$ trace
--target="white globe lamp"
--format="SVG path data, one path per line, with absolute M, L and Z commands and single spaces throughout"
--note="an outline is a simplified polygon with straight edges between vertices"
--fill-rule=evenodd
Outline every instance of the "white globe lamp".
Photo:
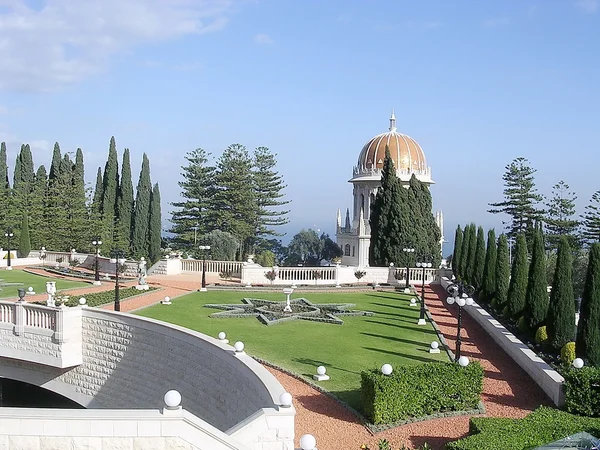
M 244 347 L 245 347 L 243 342 L 239 341 L 238 341 L 234 343 L 234 348 L 237 353 L 240 353 L 244 351 Z
M 393 371 L 392 365 L 386 363 L 381 367 L 381 371 L 384 375 L 389 376 Z
M 461 356 L 458 361 L 458 362 L 461 367 L 465 367 L 469 365 L 470 361 L 469 361 L 468 357 L 464 356 Z
M 224 332 L 219 332 L 218 335 L 218 339 L 223 340 L 226 338 L 226 333 Z
M 309 434 L 304 434 L 300 439 L 300 446 L 302 450 L 315 450 L 316 446 L 316 441 L 315 437 Z
M 179 407 L 182 398 L 180 393 L 176 390 L 169 390 L 164 396 L 164 401 L 167 408 L 168 409 L 176 409 Z
M 287 408 L 291 407 L 292 403 L 292 396 L 289 392 L 285 392 L 281 394 L 279 398 L 279 402 L 281 406 Z
M 581 369 L 584 365 L 584 363 L 583 359 L 579 358 L 575 358 L 572 363 L 573 365 L 576 369 Z

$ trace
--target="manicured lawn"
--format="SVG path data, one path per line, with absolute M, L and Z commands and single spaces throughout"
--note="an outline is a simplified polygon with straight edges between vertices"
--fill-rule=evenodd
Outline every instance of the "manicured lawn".
M 211 291 L 203 293 L 195 293 L 175 299 L 171 306 L 158 305 L 142 310 L 137 314 L 184 326 L 215 337 L 221 331 L 226 332 L 231 344 L 238 340 L 243 341 L 248 354 L 264 359 L 309 378 L 316 373 L 316 366 L 324 365 L 332 379 L 320 384 L 360 411 L 360 372 L 365 369 L 379 367 L 386 362 L 396 366 L 426 362 L 434 360 L 449 361 L 446 352 L 436 355 L 429 354 L 429 344 L 438 338 L 431 326 L 418 326 L 419 307 L 408 307 L 410 296 L 394 293 L 369 291 L 346 293 L 293 293 L 292 298 L 304 297 L 314 303 L 355 303 L 358 310 L 375 312 L 375 316 L 343 317 L 344 325 L 337 325 L 300 320 L 268 326 L 262 324 L 255 318 L 209 318 L 210 314 L 220 310 L 202 307 L 209 303 L 238 303 L 244 297 L 283 301 L 285 294 L 276 292 Z
M 91 284 L 80 282 L 76 282 L 65 280 L 58 278 L 45 277 L 28 273 L 18 269 L 11 270 L 13 271 L 0 270 L 0 281 L 0 298 L 17 298 L 17 288 L 23 288 L 27 289 L 31 285 L 36 293 L 36 294 L 45 293 L 46 291 L 46 282 L 51 281 L 56 281 L 56 286 L 58 291 L 66 289 L 88 286 Z M 2 283 L 23 283 L 23 286 L 2 286 Z

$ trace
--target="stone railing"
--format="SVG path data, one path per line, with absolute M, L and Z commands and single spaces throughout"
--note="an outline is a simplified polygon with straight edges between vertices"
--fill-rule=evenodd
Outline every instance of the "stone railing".
M 236 261 L 222 261 L 206 260 L 206 272 L 211 273 L 231 272 L 233 277 L 239 277 L 241 273 L 242 262 Z M 189 259 L 181 259 L 181 273 L 198 273 L 202 272 L 203 260 Z
M 526 345 L 510 332 L 497 320 L 475 302 L 472 306 L 465 306 L 464 309 L 520 367 L 528 373 L 533 380 L 537 383 L 553 402 L 555 405 L 560 406 L 564 403 L 564 393 L 563 388 L 564 378 Z M 441 285 L 446 288 L 451 284 L 450 280 L 445 276 L 441 281 Z
M 8 357 L 61 368 L 71 367 L 82 363 L 81 332 L 81 312 L 80 308 L 51 307 L 35 305 L 20 301 L 16 302 L 0 301 L 0 334 L 3 338 L 0 342 L 0 357 Z M 46 351 L 40 352 L 41 346 Z

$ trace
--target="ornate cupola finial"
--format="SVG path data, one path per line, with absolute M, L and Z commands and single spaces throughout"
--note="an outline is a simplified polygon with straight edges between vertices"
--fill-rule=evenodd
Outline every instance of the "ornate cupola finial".
M 395 132 L 397 128 L 396 127 L 396 118 L 394 112 L 394 110 L 392 110 L 391 116 L 389 120 L 390 120 L 390 124 L 389 131 L 391 132 Z

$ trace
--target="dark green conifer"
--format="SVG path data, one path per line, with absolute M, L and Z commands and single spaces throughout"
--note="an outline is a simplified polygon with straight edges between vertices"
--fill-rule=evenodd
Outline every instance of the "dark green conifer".
M 466 224 L 463 233 L 462 248 L 461 246 L 459 265 L 460 280 L 467 281 L 468 276 L 467 271 L 467 265 L 469 249 L 470 236 L 470 232 L 471 224 Z
M 600 367 L 600 243 L 595 243 L 591 245 L 589 253 L 589 260 L 585 285 L 582 297 L 579 320 L 577 329 L 576 348 L 577 356 L 582 358 L 592 365 Z
M 541 326 L 545 324 L 548 310 L 549 300 L 547 289 L 546 274 L 546 264 L 545 247 L 541 227 L 537 226 L 534 235 L 531 262 L 529 268 L 525 307 L 525 314 L 528 326 L 533 330 L 537 330 Z
M 115 234 L 115 222 L 117 195 L 119 183 L 118 154 L 117 153 L 114 135 L 110 140 L 108 157 L 104 171 L 103 179 L 102 216 L 103 224 L 106 231 L 106 235 L 103 240 L 103 247 L 109 249 L 114 246 Z
M 31 244 L 29 236 L 29 231 L 28 216 L 26 212 L 22 216 L 21 228 L 20 230 L 19 241 L 18 254 L 20 258 L 27 258 L 31 250 Z
M 495 294 L 495 288 L 496 280 L 495 276 L 496 270 L 497 250 L 495 233 L 494 229 L 490 229 L 488 232 L 485 263 L 484 266 L 483 279 L 482 283 L 483 287 L 481 291 L 479 300 L 484 302 L 491 301 Z
M 529 264 L 528 258 L 527 243 L 524 233 L 519 233 L 517 237 L 512 265 L 511 276 L 508 293 L 508 303 L 510 314 L 516 318 L 522 315 L 525 305 Z
M 123 154 L 121 178 L 117 201 L 117 246 L 129 254 L 131 250 L 132 219 L 134 204 L 134 194 L 130 161 L 130 151 L 126 147 Z
M 509 254 L 507 238 L 505 234 L 501 234 L 498 239 L 497 254 L 495 278 L 496 283 L 495 286 L 495 297 L 496 301 L 499 306 L 506 306 L 509 284 L 510 271 Z
M 149 161 L 145 152 L 143 156 L 142 166 L 137 186 L 133 220 L 132 248 L 134 257 L 138 259 L 142 257 L 148 257 L 149 249 L 148 235 L 150 214 L 150 201 L 152 186 L 150 176 L 150 172 Z
M 455 233 L 454 248 L 452 258 L 452 268 L 454 276 L 458 279 L 460 278 L 459 267 L 459 263 L 461 256 L 462 245 L 463 237 L 463 232 L 460 224 L 458 224 Z
M 567 236 L 562 236 L 559 242 L 558 248 L 557 263 L 554 275 L 547 318 L 547 330 L 550 343 L 558 352 L 568 342 L 573 341 L 575 333 L 575 314 L 576 314 L 574 302 L 572 268 L 573 264 L 571 250 Z
M 471 283 L 476 289 L 478 291 L 482 288 L 483 284 L 483 274 L 485 266 L 485 262 L 486 252 L 484 232 L 483 227 L 479 226 L 477 232 L 476 245 L 474 265 L 473 267 Z
M 149 226 L 149 236 L 148 240 L 149 244 L 149 249 L 148 254 L 150 263 L 154 263 L 160 259 L 161 255 L 161 232 L 162 228 L 161 215 L 161 203 L 159 186 L 157 182 L 153 188 L 151 195 Z

